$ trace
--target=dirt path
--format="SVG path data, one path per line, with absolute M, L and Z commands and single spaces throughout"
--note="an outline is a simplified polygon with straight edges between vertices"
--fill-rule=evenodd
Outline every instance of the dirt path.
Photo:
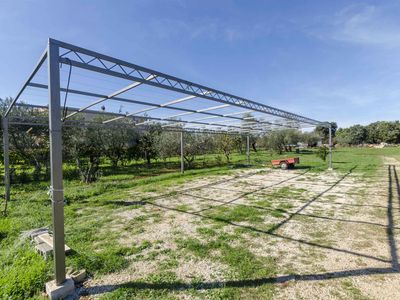
M 282 299 L 400 299 L 400 291 L 394 288 L 400 285 L 398 254 L 400 241 L 400 191 L 398 178 L 400 169 L 400 163 L 392 158 L 385 158 L 385 164 L 376 175 L 366 179 L 362 178 L 355 170 L 345 174 L 326 172 L 315 174 L 305 171 L 286 171 L 265 169 L 241 171 L 229 176 L 206 178 L 155 193 L 144 194 L 139 191 L 132 191 L 132 202 L 135 208 L 129 208 L 129 201 L 122 208 L 115 210 L 115 219 L 110 226 L 121 235 L 120 243 L 124 245 L 150 245 L 137 254 L 131 254 L 129 267 L 119 272 L 90 279 L 81 290 L 81 294 L 89 298 L 96 298 L 119 288 L 128 282 L 145 281 L 166 271 L 172 273 L 181 284 L 169 288 L 166 292 L 168 296 L 180 298 L 215 298 L 216 286 L 240 286 L 240 298 L 271 298 L 261 288 L 273 281 L 273 298 Z M 233 263 L 228 263 L 217 250 L 203 257 L 194 254 L 180 241 L 198 239 L 205 243 L 227 235 L 234 237 L 229 242 L 232 249 L 243 247 L 251 253 L 257 261 L 274 260 L 275 275 L 267 278 L 241 278 Z M 194 279 L 202 281 L 201 288 L 196 289 L 192 283 Z M 137 209 L 138 198 L 143 199 L 143 205 Z M 208 229 L 214 233 L 205 238 Z

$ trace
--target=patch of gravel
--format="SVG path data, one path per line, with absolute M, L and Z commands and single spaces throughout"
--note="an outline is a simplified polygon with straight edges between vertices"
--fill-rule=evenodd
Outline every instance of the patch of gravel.
M 206 282 L 222 281 L 226 278 L 225 275 L 228 269 L 225 265 L 206 259 L 195 259 L 191 257 L 187 259 L 180 261 L 178 266 L 175 270 L 177 277 L 181 280 L 185 282 L 189 282 L 194 279 L 200 278 Z
M 86 296 L 90 299 L 99 297 L 108 292 L 110 292 L 116 289 L 121 285 L 143 278 L 155 272 L 158 268 L 158 261 L 135 261 L 130 264 L 129 268 L 122 271 L 97 277 L 98 278 L 91 278 L 85 282 L 83 286 L 80 291 L 80 294 Z
M 163 194 L 132 191 L 132 198 L 151 198 L 152 204 L 146 204 L 143 208 L 116 211 L 113 229 L 121 231 L 120 243 L 126 245 L 140 245 L 144 240 L 153 244 L 160 240 L 159 250 L 181 251 L 175 243 L 177 237 L 198 237 L 197 228 L 211 226 L 212 220 L 200 216 L 212 211 L 215 206 L 225 205 L 227 209 L 237 204 L 254 206 L 257 201 L 286 187 L 290 189 L 306 189 L 300 194 L 290 194 L 270 199 L 271 209 L 276 209 L 282 204 L 293 205 L 280 217 L 272 217 L 267 208 L 262 221 L 256 224 L 238 223 L 256 229 L 242 234 L 246 247 L 256 256 L 273 257 L 277 263 L 279 276 L 282 280 L 277 285 L 276 299 L 325 299 L 352 298 L 354 293 L 376 299 L 400 299 L 400 291 L 391 288 L 400 284 L 400 273 L 377 274 L 391 269 L 391 253 L 387 233 L 387 182 L 387 168 L 382 168 L 380 184 L 373 184 L 361 180 L 359 173 L 345 175 L 334 172 L 311 173 L 302 171 L 286 171 L 266 169 L 239 171 L 231 175 L 207 177 L 163 190 Z M 89 280 L 85 285 L 88 291 L 95 291 L 91 297 L 96 297 L 106 291 L 105 287 L 143 278 L 158 271 L 157 262 L 163 257 L 158 257 L 153 261 L 132 261 L 128 268 L 120 272 Z M 228 270 L 226 266 L 209 259 L 195 259 L 189 255 L 180 258 L 174 271 L 180 280 L 190 283 L 194 278 L 201 278 L 205 281 L 223 281 Z M 159 218 L 149 218 L 144 221 L 142 232 L 132 234 L 121 225 L 137 217 L 159 214 Z M 393 213 L 394 225 L 400 227 L 400 216 L 397 192 L 393 185 Z M 219 229 L 232 234 L 238 227 L 228 225 Z M 182 299 L 190 299 L 194 296 L 180 291 L 176 296 Z M 400 228 L 391 242 L 396 244 L 398 252 Z M 385 163 L 400 165 L 396 160 L 387 159 Z M 273 224 L 277 225 L 272 231 L 261 232 Z
M 372 185 L 359 180 L 358 174 L 351 174 L 339 183 L 328 193 L 334 195 L 337 190 L 339 196 L 331 202 L 323 196 L 301 212 L 309 215 L 317 211 L 323 217 L 330 212 L 332 219 L 314 220 L 312 227 L 308 227 L 302 222 L 289 222 L 278 231 L 283 235 L 307 241 L 312 241 L 312 233 L 318 230 L 325 234 L 317 244 L 329 246 L 335 249 L 313 249 L 312 254 L 315 258 L 315 264 L 309 263 L 304 264 L 294 257 L 304 255 L 304 249 L 314 247 L 310 246 L 296 247 L 291 247 L 286 251 L 287 255 L 283 255 L 279 262 L 284 265 L 288 258 L 292 260 L 290 264 L 297 275 L 322 274 L 323 281 L 318 276 L 313 280 L 302 280 L 301 278 L 282 284 L 276 299 L 341 299 L 359 297 L 366 297 L 374 299 L 400 299 L 400 291 L 392 288 L 400 283 L 400 273 L 392 273 L 391 255 L 393 251 L 388 244 L 387 231 L 387 207 L 388 203 L 387 190 L 387 185 Z M 399 235 L 393 238 L 397 243 L 397 253 L 399 250 Z M 387 178 L 387 169 L 383 169 L 381 173 L 383 178 Z M 396 224 L 400 225 L 399 218 L 396 218 L 397 212 L 393 211 Z M 386 163 L 399 164 L 393 159 L 386 159 Z M 357 191 L 366 190 L 364 197 Z M 344 280 L 351 285 L 351 288 L 344 284 Z M 384 214 L 375 212 L 384 209 Z M 395 189 L 392 195 L 398 195 Z M 394 202 L 398 201 L 396 196 Z M 277 245 L 287 244 L 286 242 Z

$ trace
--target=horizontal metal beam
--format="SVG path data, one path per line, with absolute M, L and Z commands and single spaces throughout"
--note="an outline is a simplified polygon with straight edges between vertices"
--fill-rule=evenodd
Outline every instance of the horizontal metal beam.
M 217 124 L 202 122 L 180 121 L 178 121 L 184 124 L 193 124 L 205 126 L 222 127 L 232 130 L 234 129 L 249 130 L 256 130 L 260 132 L 264 132 L 263 128 L 259 128 L 255 129 L 248 127 L 237 126 L 233 126 L 222 124 Z M 171 122 L 176 123 L 176 120 L 173 120 L 164 118 L 160 118 L 140 116 L 133 117 L 127 117 L 136 123 L 131 124 L 137 126 L 138 118 L 142 122 L 154 121 Z M 107 115 L 117 117 L 121 116 L 125 116 L 124 114 L 107 112 L 101 112 L 94 110 L 85 110 L 85 114 L 86 113 L 92 114 L 100 116 Z M 18 103 L 17 106 L 30 108 L 35 109 L 35 108 L 40 109 L 48 109 L 47 106 Z M 79 108 L 71 107 L 67 107 L 67 111 L 78 111 Z M 69 120 L 77 122 L 82 122 L 82 120 Z M 164 124 L 157 123 L 162 126 Z M 123 124 L 122 122 L 117 124 Z M 19 117 L 14 117 L 17 118 Z M 145 124 L 147 123 L 142 123 Z
M 193 124 L 210 126 L 214 126 L 230 128 L 243 129 L 253 129 L 249 127 L 248 127 L 228 125 L 224 124 L 215 124 L 206 122 L 192 121 L 180 120 L 179 122 L 187 124 Z M 151 120 L 169 122 L 176 122 L 176 120 L 175 119 L 171 119 L 156 117 L 152 117 L 148 116 L 144 117 L 140 116 L 136 116 L 136 118 L 141 118 L 145 121 Z
M 224 114 L 220 114 L 211 112 L 206 109 L 195 110 L 186 108 L 179 107 L 159 104 L 131 99 L 123 98 L 116 96 L 111 100 L 122 102 L 141 105 L 154 107 L 159 108 L 163 108 L 171 110 L 202 114 L 209 116 L 214 116 L 207 119 L 217 118 L 221 118 L 221 117 L 238 120 L 243 120 L 243 117 L 237 117 L 234 115 L 243 114 L 252 110 L 249 110 L 238 112 Z M 68 92 L 70 94 L 75 94 L 85 96 L 101 98 L 105 98 L 108 96 L 106 95 L 73 89 L 69 89 Z M 36 83 L 29 83 L 29 86 L 37 88 L 47 89 L 47 85 Z M 124 118 L 128 115 L 126 114 L 121 114 L 117 117 L 104 122 L 109 122 Z M 188 97 L 195 98 L 194 96 L 189 96 L 184 98 L 173 100 L 170 103 L 174 101 L 178 101 L 187 99 Z M 275 123 L 264 121 L 258 121 L 261 123 L 268 124 L 270 125 Z M 60 88 L 61 91 L 65 92 L 68 91 L 64 88 Z M 136 113 L 127 114 L 132 116 Z
M 72 127 L 81 128 L 85 127 L 106 128 L 110 128 L 114 129 L 121 128 L 133 128 L 139 131 L 149 131 L 148 126 L 138 126 L 133 123 L 118 123 L 104 124 L 101 122 L 88 121 L 80 120 L 68 120 L 63 123 L 63 127 Z M 162 129 L 163 131 L 174 132 L 178 132 L 182 131 L 195 133 L 218 134 L 227 134 L 238 135 L 246 133 L 248 131 L 232 130 L 226 131 L 222 130 L 208 129 L 185 127 L 173 127 L 166 129 Z M 44 118 L 40 119 L 21 119 L 17 117 L 13 117 L 9 123 L 11 125 L 34 126 L 48 127 L 48 120 Z M 253 131 L 256 133 L 261 134 L 267 132 L 259 131 Z
M 108 112 L 104 111 L 92 110 L 87 109 L 86 111 L 85 109 L 85 114 L 92 114 L 100 116 L 106 115 L 109 116 L 124 116 L 124 114 L 118 113 Z M 38 105 L 23 103 L 18 103 L 14 106 L 19 107 L 25 107 L 33 109 L 48 109 L 48 106 L 42 105 Z M 66 107 L 68 111 L 77 111 L 80 109 L 75 107 L 68 107 L 70 106 Z
M 107 100 L 109 100 L 119 95 L 139 86 L 143 83 L 139 82 L 134 82 L 123 88 L 119 90 L 104 97 L 101 97 L 95 101 L 85 106 L 80 108 L 76 111 L 66 116 L 65 119 L 67 119 L 83 111 L 103 102 Z M 146 78 L 146 80 L 149 80 L 155 77 L 155 75 L 151 75 Z
M 161 108 L 168 108 L 175 104 L 183 102 L 196 98 L 195 96 L 188 96 L 186 97 L 177 99 L 166 102 L 168 103 L 159 104 L 156 106 L 152 106 L 154 107 L 147 108 L 134 112 L 126 114 L 125 117 L 128 117 L 136 115 L 141 113 L 150 111 Z M 115 118 L 104 121 L 104 123 L 107 123 L 115 121 L 124 117 L 117 117 L 119 118 Z M 193 111 L 190 111 L 190 113 L 193 113 Z
M 230 106 L 228 105 L 217 105 L 219 106 L 208 107 L 208 108 L 196 110 L 192 112 L 186 112 L 173 115 L 166 117 L 169 118 L 176 118 L 178 117 L 185 116 L 198 113 L 200 114 L 200 113 L 213 110 L 217 110 L 226 107 Z M 215 117 L 217 117 L 216 115 Z
M 101 112 L 94 110 L 85 110 L 85 113 L 90 114 L 101 116 L 105 115 L 117 117 L 120 116 L 125 116 L 124 114 L 108 112 Z M 19 103 L 15 106 L 22 107 L 27 107 L 33 109 L 48 109 L 48 106 L 39 105 L 35 105 L 22 103 Z M 146 122 L 151 121 L 160 121 L 160 119 L 158 118 L 145 117 L 141 116 L 137 116 L 128 118 L 135 122 L 138 120 L 136 119 L 145 120 Z M 69 111 L 76 111 L 80 108 L 71 107 L 67 107 L 68 112 Z M 258 129 L 253 129 L 256 130 L 260 133 L 261 133 L 266 131 L 262 128 Z M 67 120 L 70 122 L 82 122 L 82 120 Z M 175 122 L 167 125 L 173 125 L 177 126 L 177 124 L 175 123 L 180 123 L 182 122 Z M 198 125 L 205 126 L 209 123 L 202 123 L 200 124 L 196 123 Z M 221 125 L 219 124 L 212 124 L 214 125 L 207 125 L 217 127 Z M 167 124 L 162 125 L 164 124 L 156 123 L 162 126 L 160 127 L 165 127 Z M 138 124 L 132 123 L 130 125 L 138 126 Z M 21 117 L 16 116 L 13 118 L 20 118 L 21 120 Z M 124 123 L 115 123 L 118 124 L 126 124 Z M 27 118 L 22 118 L 22 120 L 23 120 Z M 233 130 L 231 127 L 229 130 Z M 247 131 L 249 129 L 243 129 Z M 184 123 L 187 124 L 192 124 L 190 123 Z M 66 120 L 64 123 L 67 122 Z M 145 122 L 143 125 L 146 124 Z M 104 124 L 103 121 L 102 124 Z M 165 120 L 168 121 L 170 120 Z M 114 123 L 109 123 L 112 124 Z

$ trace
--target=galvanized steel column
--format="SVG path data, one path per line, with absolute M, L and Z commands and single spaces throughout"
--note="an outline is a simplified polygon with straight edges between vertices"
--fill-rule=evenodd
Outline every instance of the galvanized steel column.
M 249 135 L 247 135 L 246 151 L 247 159 L 247 163 L 249 166 L 250 162 L 250 146 Z
M 181 160 L 181 172 L 183 175 L 184 171 L 184 158 L 183 154 L 184 150 L 183 141 L 183 131 L 181 131 L 180 134 L 180 144 Z
M 3 137 L 3 150 L 4 162 L 4 173 L 5 195 L 5 202 L 4 213 L 8 212 L 7 211 L 7 207 L 8 203 L 10 200 L 10 181 L 9 160 L 9 135 L 8 128 L 9 126 L 8 117 L 4 117 L 2 121 Z
M 332 170 L 332 127 L 330 123 L 329 128 L 329 169 Z
M 64 206 L 63 185 L 62 162 L 62 132 L 60 98 L 60 83 L 59 60 L 59 47 L 49 39 L 48 50 L 48 80 L 49 102 L 49 118 L 50 140 L 50 155 L 51 177 L 51 192 L 52 202 L 53 224 L 53 245 L 55 268 L 55 278 L 57 286 L 61 284 L 67 279 L 65 273 L 64 224 Z

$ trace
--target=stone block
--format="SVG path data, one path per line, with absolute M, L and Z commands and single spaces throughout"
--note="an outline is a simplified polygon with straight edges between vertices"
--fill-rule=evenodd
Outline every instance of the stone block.
M 61 285 L 56 285 L 55 280 L 46 283 L 46 292 L 49 297 L 51 300 L 55 300 L 64 299 L 75 294 L 75 287 L 74 282 L 71 278 L 67 278 Z

